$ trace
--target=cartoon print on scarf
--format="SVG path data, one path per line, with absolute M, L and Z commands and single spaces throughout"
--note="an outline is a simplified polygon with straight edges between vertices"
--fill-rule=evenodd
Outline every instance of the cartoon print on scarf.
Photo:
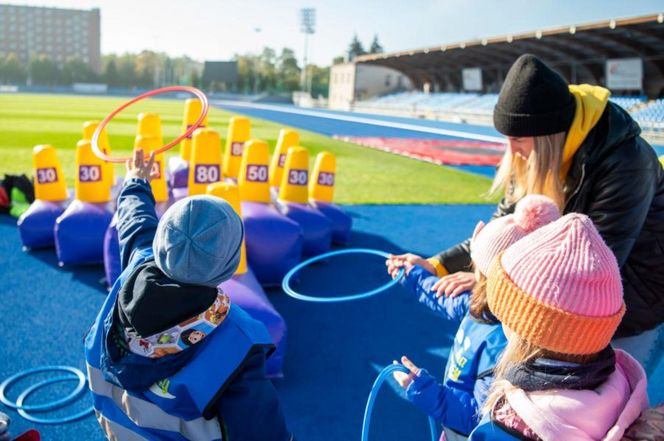
M 217 297 L 212 305 L 205 311 L 171 328 L 148 337 L 140 337 L 135 332 L 127 331 L 125 337 L 131 352 L 145 357 L 156 358 L 179 352 L 202 341 L 205 337 L 224 321 L 230 308 L 230 298 L 219 289 Z

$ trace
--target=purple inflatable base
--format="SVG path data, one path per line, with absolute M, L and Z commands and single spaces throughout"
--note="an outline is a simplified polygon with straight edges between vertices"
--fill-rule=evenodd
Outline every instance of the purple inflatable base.
M 330 203 L 317 201 L 312 203 L 313 206 L 332 222 L 332 243 L 346 246 L 349 242 L 352 225 L 352 218 L 347 214 L 337 205 Z
M 245 227 L 245 239 L 248 263 L 260 283 L 265 286 L 279 286 L 282 279 L 289 270 L 300 262 L 302 256 L 303 242 L 303 231 L 297 223 L 280 214 L 275 208 L 267 204 L 252 202 L 241 202 L 241 209 Z
M 17 224 L 24 250 L 43 248 L 54 246 L 54 228 L 57 218 L 61 216 L 64 212 L 66 207 L 66 202 L 50 202 L 37 199 L 30 206 L 19 218 Z
M 121 259 L 119 245 L 119 240 L 117 228 L 117 212 L 113 217 L 104 235 L 103 252 L 104 267 L 107 286 L 110 288 L 115 282 L 119 276 L 122 270 L 121 265 Z M 158 202 L 155 207 L 156 214 L 160 219 L 173 201 L 171 200 L 167 202 Z
M 74 200 L 56 221 L 54 231 L 56 252 L 60 266 L 84 264 L 97 264 L 103 262 L 103 248 L 104 236 L 112 217 L 112 213 L 108 209 L 108 203 L 90 203 Z
M 263 323 L 271 336 L 276 349 L 266 361 L 266 374 L 272 378 L 283 378 L 283 367 L 287 338 L 287 329 L 285 321 L 272 305 L 252 271 L 248 269 L 246 273 L 234 276 L 219 286 L 231 299 L 232 304 L 239 306 L 253 318 Z
M 282 208 L 285 215 L 290 219 L 298 223 L 302 229 L 304 238 L 303 247 L 303 257 L 309 257 L 314 256 L 330 251 L 332 240 L 332 222 L 320 212 L 313 207 L 307 204 L 285 203 Z

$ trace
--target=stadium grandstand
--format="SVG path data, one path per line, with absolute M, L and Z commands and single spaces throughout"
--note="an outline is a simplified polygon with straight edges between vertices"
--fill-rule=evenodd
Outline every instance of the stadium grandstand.
M 409 87 L 389 91 L 381 95 L 368 96 L 356 87 L 345 87 L 346 96 L 339 96 L 334 79 L 335 65 L 331 71 L 330 96 L 335 98 L 336 108 L 373 113 L 380 113 L 483 124 L 490 124 L 492 114 L 504 77 L 514 60 L 523 53 L 533 53 L 556 69 L 571 83 L 590 83 L 605 86 L 612 91 L 612 100 L 630 112 L 645 130 L 656 136 L 664 136 L 664 33 L 664 13 L 596 22 L 474 40 L 406 51 L 359 56 L 351 63 L 366 71 L 371 66 L 388 69 L 407 78 Z M 349 69 L 348 64 L 338 67 Z

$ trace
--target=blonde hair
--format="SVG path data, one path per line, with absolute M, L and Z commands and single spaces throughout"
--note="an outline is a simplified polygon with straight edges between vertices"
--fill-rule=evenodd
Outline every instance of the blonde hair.
M 532 153 L 527 160 L 518 155 L 512 155 L 510 148 L 506 150 L 490 190 L 491 196 L 503 192 L 508 203 L 515 203 L 527 194 L 541 194 L 547 196 L 553 200 L 562 211 L 565 201 L 563 185 L 560 175 L 563 153 L 566 137 L 565 131 L 554 134 L 534 137 L 534 145 Z
M 487 294 L 486 292 L 487 280 L 486 276 L 477 270 L 477 280 L 472 290 L 469 305 L 469 312 L 474 319 L 482 323 L 497 323 L 494 321 L 488 318 L 493 316 L 492 315 L 488 305 Z
M 506 334 L 508 338 L 508 344 L 499 359 L 494 370 L 494 380 L 489 391 L 486 401 L 481 410 L 483 414 L 490 413 L 498 403 L 502 401 L 508 392 L 517 388 L 506 379 L 507 370 L 512 366 L 526 363 L 537 358 L 545 358 L 578 363 L 586 363 L 595 360 L 598 354 L 584 355 L 576 355 L 556 353 L 539 347 L 530 343 L 516 334 L 507 330 Z

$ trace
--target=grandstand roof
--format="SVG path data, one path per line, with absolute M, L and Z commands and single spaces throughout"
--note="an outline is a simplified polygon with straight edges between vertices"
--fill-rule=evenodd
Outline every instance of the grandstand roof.
M 664 87 L 664 13 L 651 15 L 608 20 L 585 24 L 558 27 L 530 32 L 466 41 L 412 50 L 360 56 L 355 59 L 355 63 L 374 64 L 393 68 L 404 73 L 419 87 L 428 82 L 440 90 L 461 90 L 461 69 L 468 67 L 481 67 L 486 91 L 497 91 L 508 68 L 517 57 L 524 53 L 533 53 L 557 69 L 571 82 L 604 84 L 606 59 L 639 57 L 644 60 L 644 90 L 651 95 L 659 95 Z

